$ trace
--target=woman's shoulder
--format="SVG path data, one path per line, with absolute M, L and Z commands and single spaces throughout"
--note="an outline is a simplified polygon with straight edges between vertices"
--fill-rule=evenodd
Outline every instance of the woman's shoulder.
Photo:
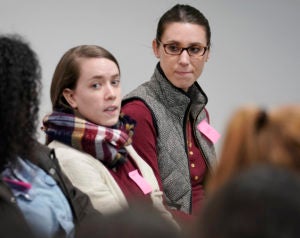
M 103 165 L 92 156 L 91 155 L 79 150 L 72 147 L 68 145 L 55 140 L 48 144 L 48 148 L 54 149 L 56 157 L 60 163 L 74 163 L 75 161 L 80 162 L 91 164 L 100 163 L 98 164 Z
M 73 182 L 83 175 L 92 174 L 97 174 L 103 176 L 109 173 L 106 167 L 98 160 L 91 155 L 74 148 L 68 145 L 62 143 L 58 141 L 52 141 L 48 146 L 53 149 L 54 149 L 56 157 L 62 169 L 67 175 L 71 180 Z
M 48 144 L 48 146 L 49 148 L 54 149 L 54 150 L 57 156 L 59 154 L 64 155 L 63 157 L 67 156 L 71 154 L 73 156 L 77 154 L 83 153 L 78 150 L 68 145 L 55 140 Z
M 56 140 L 52 140 L 54 141 L 51 141 L 48 145 L 49 148 L 56 149 L 72 150 L 77 150 L 68 145 L 63 143 Z
M 123 104 L 122 107 L 122 111 L 126 112 L 127 111 L 133 111 L 146 112 L 150 112 L 148 107 L 145 101 L 144 101 L 140 99 L 136 99 L 129 101 Z

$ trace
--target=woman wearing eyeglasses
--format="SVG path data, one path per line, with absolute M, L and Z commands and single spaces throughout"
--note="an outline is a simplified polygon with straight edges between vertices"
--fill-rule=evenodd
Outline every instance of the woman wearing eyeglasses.
M 166 196 L 166 201 L 169 208 L 184 215 L 194 215 L 199 212 L 204 196 L 204 181 L 206 176 L 210 171 L 216 157 L 213 143 L 214 139 L 208 135 L 204 135 L 203 129 L 197 129 L 201 123 L 209 123 L 208 113 L 205 108 L 207 97 L 197 82 L 209 57 L 211 32 L 208 21 L 203 14 L 193 7 L 186 5 L 177 4 L 165 13 L 159 20 L 156 37 L 152 43 L 154 54 L 159 60 L 152 77 L 149 81 L 141 85 L 124 97 L 122 111 L 137 121 L 136 130 L 134 136 L 134 147 L 153 169 Z M 206 128 L 210 128 L 209 124 L 205 124 Z

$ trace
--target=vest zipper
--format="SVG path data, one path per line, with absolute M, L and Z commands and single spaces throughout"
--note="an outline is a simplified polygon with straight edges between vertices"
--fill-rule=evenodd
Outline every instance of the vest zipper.
M 187 126 L 188 118 L 190 115 L 190 113 L 191 103 L 189 103 L 187 110 L 184 117 L 184 128 L 185 149 L 187 157 L 188 167 L 190 186 L 191 191 L 190 196 L 190 201 L 189 214 L 192 214 L 192 185 L 190 169 L 190 163 L 188 151 L 187 136 Z

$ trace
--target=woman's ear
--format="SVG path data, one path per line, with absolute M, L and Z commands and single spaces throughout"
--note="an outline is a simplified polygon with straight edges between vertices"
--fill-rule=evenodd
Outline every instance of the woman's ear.
M 63 95 L 66 100 L 70 106 L 74 109 L 78 108 L 77 107 L 77 104 L 75 99 L 74 98 L 74 94 L 73 90 L 69 89 L 70 88 L 65 88 L 63 91 Z
M 154 54 L 157 58 L 160 58 L 160 56 L 158 48 L 157 40 L 155 38 L 152 42 L 152 47 Z

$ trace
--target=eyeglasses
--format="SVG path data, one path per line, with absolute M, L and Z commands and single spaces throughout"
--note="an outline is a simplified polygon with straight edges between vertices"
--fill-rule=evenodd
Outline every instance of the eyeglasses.
M 184 50 L 186 50 L 190 57 L 200 57 L 204 55 L 208 48 L 207 46 L 195 45 L 190 46 L 185 48 L 178 46 L 178 44 L 174 43 L 164 44 L 158 40 L 157 41 L 162 44 L 163 47 L 166 54 L 173 55 L 181 55 Z

